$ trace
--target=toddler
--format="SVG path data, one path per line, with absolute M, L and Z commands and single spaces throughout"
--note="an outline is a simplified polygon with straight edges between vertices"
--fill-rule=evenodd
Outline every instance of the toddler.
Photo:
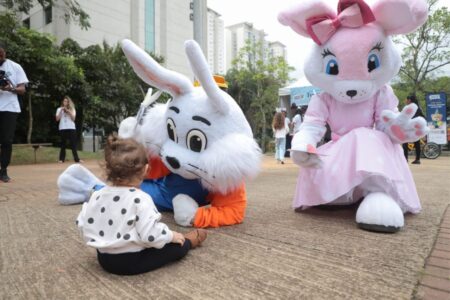
M 207 235 L 205 230 L 197 230 L 190 232 L 185 235 L 171 230 L 165 224 L 160 222 L 161 216 L 149 195 L 141 191 L 139 187 L 148 169 L 146 149 L 133 139 L 120 139 L 115 136 L 110 136 L 105 147 L 105 168 L 108 181 L 112 184 L 94 192 L 88 202 L 84 203 L 76 222 L 87 245 L 96 248 L 99 264 L 108 272 L 121 275 L 132 275 L 151 271 L 171 262 L 178 260 L 185 256 L 189 250 L 195 248 L 205 240 Z

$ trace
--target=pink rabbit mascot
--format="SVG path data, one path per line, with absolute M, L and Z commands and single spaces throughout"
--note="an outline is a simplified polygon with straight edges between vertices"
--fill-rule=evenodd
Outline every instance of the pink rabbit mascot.
M 301 129 L 294 137 L 291 150 L 293 161 L 302 167 L 298 180 L 293 207 L 302 209 L 319 205 L 342 205 L 354 203 L 362 199 L 356 214 L 356 221 L 361 229 L 383 232 L 396 232 L 404 226 L 404 213 L 419 213 L 421 206 L 413 179 L 401 148 L 400 144 L 418 140 L 428 132 L 424 118 L 412 118 L 418 106 L 410 104 L 398 113 L 398 100 L 387 83 L 398 73 L 401 65 L 401 58 L 389 36 L 408 33 L 422 25 L 427 19 L 427 4 L 425 0 L 380 0 L 371 7 L 361 0 L 339 0 L 337 13 L 323 1 L 303 1 L 297 6 L 280 13 L 279 21 L 303 36 L 311 38 L 316 44 L 305 64 L 305 75 L 313 85 L 321 88 L 323 92 L 312 97 Z M 327 122 L 332 130 L 332 141 L 316 149 L 317 144 L 325 133 Z

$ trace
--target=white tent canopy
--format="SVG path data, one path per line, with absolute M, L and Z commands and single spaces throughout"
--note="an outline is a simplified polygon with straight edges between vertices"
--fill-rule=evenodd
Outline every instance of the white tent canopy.
M 312 86 L 305 76 L 303 76 L 303 77 L 294 82 L 287 86 L 279 89 L 279 96 L 285 96 L 290 95 L 290 90 L 293 88 L 301 87 L 305 87 Z

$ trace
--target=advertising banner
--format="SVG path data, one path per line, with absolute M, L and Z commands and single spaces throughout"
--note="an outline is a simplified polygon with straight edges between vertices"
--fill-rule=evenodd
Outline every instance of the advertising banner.
M 319 88 L 311 86 L 306 86 L 304 87 L 299 87 L 291 88 L 291 103 L 294 103 L 298 105 L 296 106 L 303 106 L 308 105 L 311 97 L 316 94 L 320 93 L 321 91 Z
M 447 98 L 445 92 L 439 93 L 428 93 L 426 96 L 426 109 L 427 121 L 430 131 L 427 138 L 427 142 L 434 142 L 443 145 L 447 144 L 447 123 L 446 106 Z

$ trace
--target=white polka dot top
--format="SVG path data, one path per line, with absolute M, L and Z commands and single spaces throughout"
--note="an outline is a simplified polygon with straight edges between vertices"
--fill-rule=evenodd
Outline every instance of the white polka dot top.
M 171 242 L 173 235 L 172 231 L 165 224 L 160 222 L 161 215 L 157 210 L 150 196 L 139 189 L 127 187 L 113 187 L 107 186 L 102 189 L 93 193 L 88 202 L 84 203 L 76 222 L 87 245 L 97 248 L 100 252 L 113 254 L 131 252 L 137 252 L 149 247 L 161 248 L 166 244 Z

